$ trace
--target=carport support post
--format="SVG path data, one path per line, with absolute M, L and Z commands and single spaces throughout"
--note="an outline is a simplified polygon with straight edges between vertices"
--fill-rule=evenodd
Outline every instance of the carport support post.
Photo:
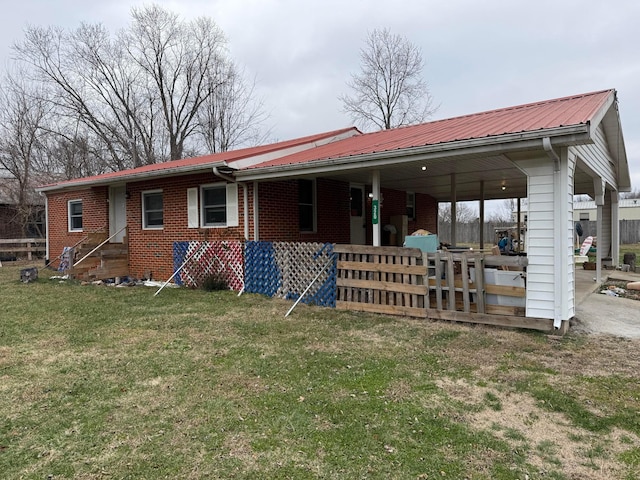
M 457 238 L 456 240 L 457 233 L 456 229 L 457 225 L 457 201 L 456 178 L 456 173 L 451 173 L 451 211 L 451 244 L 454 248 L 457 244 Z
M 596 281 L 599 285 L 602 280 L 602 275 L 601 271 L 602 265 L 602 250 L 601 246 L 603 243 L 603 227 L 602 223 L 604 200 L 605 185 L 601 178 L 593 178 L 594 185 L 595 201 L 597 208 L 596 231 Z
M 479 248 L 482 250 L 484 249 L 484 229 L 485 215 L 484 180 L 480 180 L 480 197 L 479 212 L 480 244 Z
M 372 214 L 372 226 L 373 246 L 381 246 L 381 219 L 380 184 L 380 171 L 375 169 L 372 173 L 372 195 L 373 193 L 372 204 L 373 208 L 377 208 L 377 212 Z
M 620 249 L 620 235 L 619 212 L 619 195 L 617 191 L 611 191 L 611 230 L 612 234 L 611 242 L 612 266 L 615 268 L 619 267 Z

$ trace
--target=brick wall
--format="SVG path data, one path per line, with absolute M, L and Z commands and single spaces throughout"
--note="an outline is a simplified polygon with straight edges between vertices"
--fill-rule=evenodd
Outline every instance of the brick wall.
M 63 247 L 73 245 L 80 241 L 87 233 L 100 231 L 108 233 L 108 187 L 97 187 L 84 190 L 71 192 L 53 193 L 48 194 L 48 208 L 47 217 L 49 229 L 47 236 L 49 244 L 49 256 L 52 260 L 62 253 Z M 68 232 L 68 204 L 69 200 L 83 200 L 83 231 Z M 58 261 L 52 263 L 54 267 L 58 267 Z
M 239 226 L 227 228 L 187 228 L 187 189 L 221 181 L 212 172 L 161 179 L 127 183 L 127 234 L 131 275 L 138 278 L 150 276 L 155 279 L 168 279 L 173 273 L 173 243 L 178 241 L 244 240 L 244 212 L 242 187 L 238 187 L 238 204 Z M 299 232 L 298 180 L 259 183 L 259 196 L 259 240 L 273 241 L 350 243 L 350 192 L 348 183 L 321 178 L 316 181 L 317 215 L 317 232 Z M 109 230 L 108 211 L 108 187 L 98 187 L 79 191 L 48 194 L 50 258 L 54 258 L 61 253 L 63 247 L 75 244 L 88 232 Z M 163 218 L 164 228 L 155 230 L 142 228 L 141 196 L 143 191 L 162 189 L 164 206 Z M 416 194 L 416 221 L 409 224 L 410 232 L 418 228 L 436 231 L 437 221 L 437 204 L 430 196 Z M 404 191 L 383 190 L 384 202 L 381 211 L 382 224 L 388 223 L 391 215 L 406 214 L 406 199 Z M 83 199 L 83 232 L 68 232 L 67 202 L 74 199 Z M 249 239 L 253 239 L 253 183 L 247 184 L 249 215 Z M 371 243 L 371 212 L 370 200 L 367 204 L 367 235 Z
M 415 193 L 415 213 L 416 219 L 408 221 L 408 233 L 410 234 L 419 229 L 424 229 L 437 234 L 438 213 L 437 201 L 432 197 L 426 194 L 421 194 Z M 381 228 L 390 223 L 391 216 L 406 214 L 406 192 L 403 191 L 381 188 L 381 193 L 383 200 L 380 210 L 380 216 Z M 367 244 L 372 244 L 372 207 L 371 209 L 372 202 L 368 195 L 372 191 L 369 185 L 365 192 L 366 202 Z
M 270 241 L 350 243 L 349 183 L 319 178 L 316 182 L 316 192 L 317 206 L 316 210 L 317 226 L 316 232 L 299 232 L 298 180 L 263 183 L 259 184 L 259 232 L 260 240 Z

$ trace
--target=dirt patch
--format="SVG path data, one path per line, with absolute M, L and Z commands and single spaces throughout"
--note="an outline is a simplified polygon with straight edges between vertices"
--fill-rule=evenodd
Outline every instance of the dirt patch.
M 502 392 L 493 388 L 470 384 L 465 380 L 456 380 L 444 379 L 437 384 L 448 395 L 458 401 L 466 403 L 477 408 L 484 406 L 479 412 L 467 414 L 465 419 L 472 427 L 489 432 L 511 445 L 514 452 L 525 457 L 526 462 L 536 467 L 538 474 L 543 475 L 553 471 L 560 472 L 570 478 L 590 480 L 617 478 L 626 470 L 626 466 L 617 460 L 618 454 L 627 450 L 640 447 L 640 439 L 631 433 L 614 430 L 607 434 L 596 434 L 572 425 L 564 415 L 544 410 L 529 396 L 513 392 Z

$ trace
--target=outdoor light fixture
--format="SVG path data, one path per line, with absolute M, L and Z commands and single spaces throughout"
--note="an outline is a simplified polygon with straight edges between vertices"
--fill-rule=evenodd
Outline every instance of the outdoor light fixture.
M 503 192 L 504 191 L 506 190 L 506 186 L 504 185 L 503 184 L 501 188 Z
M 422 171 L 426 171 L 427 170 L 427 166 L 423 165 L 421 168 Z

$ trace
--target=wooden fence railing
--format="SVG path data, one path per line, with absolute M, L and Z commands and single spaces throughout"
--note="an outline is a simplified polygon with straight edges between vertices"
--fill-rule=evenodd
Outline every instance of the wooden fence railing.
M 26 256 L 27 260 L 32 260 L 34 255 L 43 255 L 46 251 L 46 239 L 42 238 L 24 238 L 20 239 L 0 239 L 0 258 L 14 257 L 19 258 L 23 258 Z
M 549 322 L 532 321 L 525 317 L 526 275 L 527 258 L 522 256 L 487 255 L 477 252 L 454 253 L 449 251 L 426 253 L 410 248 L 336 245 L 334 251 L 337 255 L 337 293 L 336 306 L 341 309 L 417 317 L 547 330 L 551 328 Z
M 336 307 L 351 310 L 422 317 L 426 316 L 425 302 L 428 295 L 428 286 L 423 283 L 428 269 L 422 263 L 422 253 L 419 249 L 395 247 L 377 247 L 354 245 L 336 245 L 333 250 L 337 255 L 337 288 Z

